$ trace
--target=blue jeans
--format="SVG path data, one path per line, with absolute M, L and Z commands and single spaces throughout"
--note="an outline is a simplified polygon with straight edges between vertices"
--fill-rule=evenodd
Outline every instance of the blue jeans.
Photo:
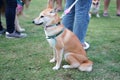
M 75 33 L 81 42 L 82 43 L 86 42 L 85 41 L 85 38 L 89 22 L 89 18 L 90 20 L 89 15 L 89 13 L 88 15 L 91 4 L 92 0 L 78 0 L 78 1 L 75 5 L 71 10 L 70 13 L 69 13 L 63 17 L 62 24 L 63 22 L 64 26 L 70 30 Z M 65 10 L 68 9 L 75 0 L 66 0 Z

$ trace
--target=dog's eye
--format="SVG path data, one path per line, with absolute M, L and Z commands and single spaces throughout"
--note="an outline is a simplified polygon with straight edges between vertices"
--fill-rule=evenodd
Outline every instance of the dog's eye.
M 95 3 L 92 4 L 95 5 Z
M 54 13 L 54 11 L 49 12 L 52 13 Z
M 97 1 L 96 5 L 100 4 L 98 3 Z
M 45 17 L 43 16 L 39 17 L 41 18 Z

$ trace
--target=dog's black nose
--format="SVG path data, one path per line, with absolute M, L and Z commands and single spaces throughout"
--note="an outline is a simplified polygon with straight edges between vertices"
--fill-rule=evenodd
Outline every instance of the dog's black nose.
M 35 23 L 33 20 L 32 23 Z

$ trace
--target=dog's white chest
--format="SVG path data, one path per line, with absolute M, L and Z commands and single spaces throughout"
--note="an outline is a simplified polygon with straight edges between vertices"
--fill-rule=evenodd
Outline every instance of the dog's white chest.
M 99 9 L 97 8 L 92 8 L 91 7 L 90 12 L 95 13 L 99 11 Z
M 55 47 L 56 43 L 56 39 L 52 38 L 51 39 L 47 39 L 47 40 L 51 47 Z

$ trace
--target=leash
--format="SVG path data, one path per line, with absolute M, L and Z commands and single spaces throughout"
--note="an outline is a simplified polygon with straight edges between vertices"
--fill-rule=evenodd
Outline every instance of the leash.
M 61 34 L 62 34 L 65 28 L 64 27 L 61 31 L 56 34 L 51 36 L 47 36 L 46 40 L 47 39 L 53 39 L 57 40 L 55 38 Z
M 46 38 L 49 42 L 50 39 L 51 48 L 52 46 L 54 48 L 57 42 L 56 37 L 57 37 L 64 32 L 65 28 L 64 27 L 61 31 L 55 34 L 50 36 L 46 36 Z M 56 26 L 60 25 L 60 23 L 59 21 L 56 25 Z M 52 25 L 48 26 L 46 27 L 52 27 L 50 26 Z
M 46 28 L 53 26 L 57 26 L 60 25 L 60 22 L 59 22 L 56 24 L 46 26 Z
M 69 13 L 70 13 L 70 12 L 73 7 L 77 2 L 79 0 L 75 0 L 73 4 L 67 9 L 65 10 L 61 17 L 62 18 Z

